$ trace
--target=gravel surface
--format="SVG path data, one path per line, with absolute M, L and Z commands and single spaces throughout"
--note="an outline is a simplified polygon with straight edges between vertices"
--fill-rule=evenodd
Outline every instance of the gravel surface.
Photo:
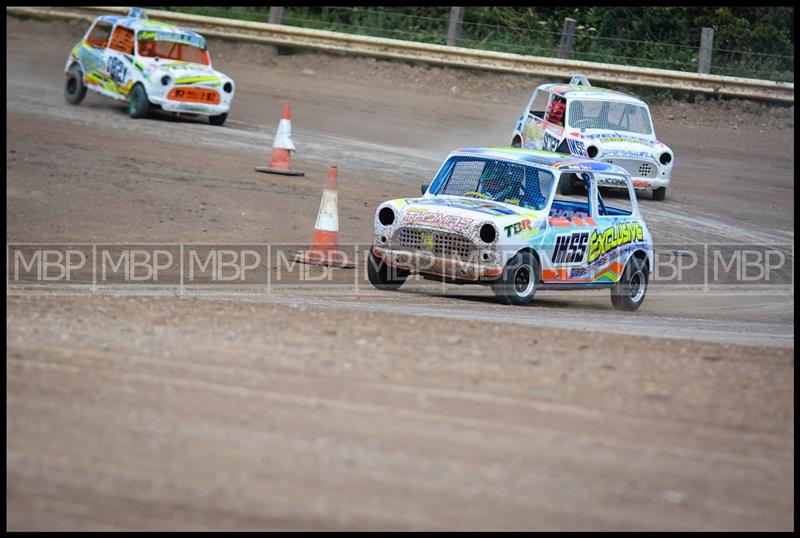
M 9 287 L 7 303 L 7 530 L 303 529 L 788 530 L 794 528 L 793 296 L 698 296 L 652 291 L 639 313 L 624 315 L 612 310 L 607 294 L 543 293 L 529 309 L 501 308 L 488 290 L 451 287 L 432 293 L 412 284 L 405 293 L 359 292 L 351 274 L 336 270 L 333 282 L 349 285 L 341 296 L 277 291 L 265 299 L 209 288 L 204 297 L 117 291 L 39 290 Z M 308 243 L 329 164 L 339 163 L 339 218 L 341 242 L 369 242 L 374 208 L 385 199 L 416 194 L 455 146 L 506 144 L 517 116 L 539 80 L 319 54 L 270 55 L 264 47 L 211 40 L 214 65 L 237 80 L 237 95 L 226 127 L 214 128 L 201 119 L 128 119 L 124 105 L 92 94 L 77 108 L 63 102 L 64 61 L 86 25 L 7 18 L 7 243 Z M 656 132 L 676 153 L 676 173 L 665 203 L 641 198 L 642 212 L 657 238 L 672 241 L 793 243 L 793 110 L 735 101 L 710 101 L 702 104 L 662 103 L 653 107 Z M 294 166 L 306 172 L 302 179 L 258 174 L 252 168 L 265 163 L 285 99 L 293 101 Z M 785 336 L 774 347 L 724 343 L 727 333 L 733 342 L 763 343 L 764 333 Z M 666 339 L 637 328 L 651 320 Z M 711 339 L 697 336 L 707 326 L 720 328 Z

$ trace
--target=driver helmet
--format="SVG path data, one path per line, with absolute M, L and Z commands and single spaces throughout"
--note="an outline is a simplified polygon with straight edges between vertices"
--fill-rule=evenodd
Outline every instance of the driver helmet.
M 483 188 L 483 192 L 491 196 L 497 195 L 501 190 L 503 186 L 503 182 L 498 171 L 488 169 L 483 171 L 481 178 Z

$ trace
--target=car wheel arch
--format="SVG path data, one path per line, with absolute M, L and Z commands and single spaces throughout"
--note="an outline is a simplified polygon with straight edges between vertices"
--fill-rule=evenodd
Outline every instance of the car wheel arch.
M 632 254 L 629 259 L 632 258 L 637 258 L 644 262 L 644 268 L 648 275 L 651 271 L 651 261 L 646 252 L 641 249 L 636 249 Z
M 517 256 L 527 252 L 531 254 L 535 259 L 538 264 L 540 269 L 539 280 L 540 284 L 542 282 L 541 269 L 542 265 L 542 261 L 536 249 L 530 246 L 526 246 L 516 251 L 513 255 L 509 256 L 505 263 Z

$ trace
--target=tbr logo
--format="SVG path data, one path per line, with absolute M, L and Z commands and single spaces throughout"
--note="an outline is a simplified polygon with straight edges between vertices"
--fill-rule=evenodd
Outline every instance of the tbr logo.
M 523 230 L 528 231 L 532 231 L 532 225 L 530 219 L 525 219 L 517 223 L 512 224 L 508 226 L 504 227 L 504 229 L 506 232 L 506 237 L 511 237 L 512 235 L 516 235 L 522 232 Z
M 643 231 L 640 224 L 636 222 L 626 222 L 611 226 L 600 232 L 592 232 L 589 244 L 588 263 L 592 262 L 601 255 L 620 246 L 633 241 L 643 241 Z
M 586 252 L 586 248 L 589 236 L 588 232 L 576 232 L 569 234 L 563 234 L 557 236 L 552 258 L 553 264 L 566 265 L 573 265 L 582 263 Z

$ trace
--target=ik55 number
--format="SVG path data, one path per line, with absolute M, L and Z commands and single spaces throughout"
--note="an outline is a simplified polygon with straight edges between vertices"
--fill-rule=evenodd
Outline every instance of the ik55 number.
M 588 232 L 575 232 L 577 233 L 565 234 L 557 236 L 552 258 L 554 264 L 577 264 L 582 263 L 584 258 L 588 241 Z

